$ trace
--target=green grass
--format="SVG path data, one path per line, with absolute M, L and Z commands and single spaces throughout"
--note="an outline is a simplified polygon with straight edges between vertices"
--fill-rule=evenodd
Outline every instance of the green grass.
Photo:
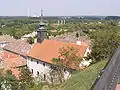
M 58 90 L 89 90 L 95 81 L 97 77 L 98 76 L 100 71 L 103 69 L 107 62 L 107 60 L 103 60 L 105 61 L 101 61 L 97 63 L 92 65 L 86 69 L 82 71 L 78 72 L 77 73 L 72 75 L 72 77 L 62 84 L 60 86 Z
M 45 84 L 41 83 L 40 84 L 35 86 L 32 88 L 27 88 L 27 90 L 42 90 L 42 88 L 43 88 Z

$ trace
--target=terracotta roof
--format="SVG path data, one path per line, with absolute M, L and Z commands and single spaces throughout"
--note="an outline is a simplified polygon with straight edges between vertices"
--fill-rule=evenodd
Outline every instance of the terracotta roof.
M 34 45 L 31 50 L 28 54 L 29 57 L 30 55 L 30 57 L 38 59 L 48 63 L 53 63 L 50 61 L 54 58 L 57 58 L 60 54 L 59 55 L 59 50 L 61 47 L 70 46 L 75 47 L 79 50 L 79 54 L 82 58 L 83 57 L 85 53 L 88 46 L 81 45 L 77 45 L 73 43 L 68 43 L 52 40 L 44 40 L 41 44 L 39 43 L 34 44 Z
M 72 32 L 74 33 L 66 33 L 62 35 L 57 35 L 56 37 L 52 37 L 49 39 L 54 40 L 70 43 L 68 42 L 73 43 L 77 43 L 75 42 L 79 40 L 86 45 L 90 45 L 91 43 L 91 42 L 88 37 L 84 36 L 77 38 L 76 37 L 76 32 Z
M 13 58 L 15 58 L 17 55 L 7 52 L 3 52 L 2 54 L 2 58 L 3 60 Z
M 3 48 L 3 49 L 11 51 L 21 55 L 24 55 L 24 57 L 31 48 L 31 45 L 29 44 L 24 40 L 15 40 L 13 41 L 12 41 Z
M 22 58 L 22 57 L 17 55 L 10 52 L 4 51 L 6 52 L 3 52 L 2 60 L 3 58 L 5 65 L 5 67 L 17 67 L 21 66 L 26 65 L 26 60 Z
M 55 38 L 57 39 L 50 39 L 52 40 L 61 41 L 62 42 L 71 43 L 75 43 L 79 40 L 70 39 L 66 40 L 68 39 L 59 39 Z M 90 45 L 90 41 L 88 40 L 80 40 L 83 46 L 84 45 L 89 46 Z
M 5 70 L 10 70 L 14 73 L 12 74 L 15 74 L 16 77 L 18 77 L 18 73 L 19 71 L 17 67 L 26 65 L 26 60 L 22 58 L 22 57 L 17 55 L 10 52 L 4 51 L 6 52 L 3 52 L 2 60 L 4 61 L 4 70 L 7 71 Z

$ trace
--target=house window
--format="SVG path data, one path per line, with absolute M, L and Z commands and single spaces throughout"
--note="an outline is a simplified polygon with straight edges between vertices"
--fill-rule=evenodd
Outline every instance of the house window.
M 37 64 L 39 64 L 39 61 L 37 61 Z
M 31 58 L 31 63 L 33 61 Z
M 33 69 L 31 69 L 31 73 L 33 74 Z
M 46 75 L 44 73 L 44 80 L 46 80 Z
M 37 71 L 37 76 L 39 76 L 39 71 Z
M 88 53 L 87 51 L 87 56 L 90 55 L 89 51 Z
M 68 70 L 64 69 L 64 73 L 65 72 Z
M 45 63 L 43 63 L 43 66 L 45 66 Z
M 53 65 L 50 65 L 50 68 L 53 69 Z

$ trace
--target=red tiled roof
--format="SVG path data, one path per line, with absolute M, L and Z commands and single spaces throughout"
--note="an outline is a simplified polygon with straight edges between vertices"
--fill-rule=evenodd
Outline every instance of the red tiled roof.
M 57 58 L 60 54 L 59 53 L 59 49 L 66 46 L 71 46 L 77 48 L 79 50 L 79 54 L 82 58 L 83 57 L 85 53 L 88 46 L 81 45 L 77 45 L 72 43 L 66 43 L 58 41 L 52 40 L 45 40 L 41 43 L 38 43 L 34 44 L 34 45 L 31 50 L 28 54 L 29 57 L 30 55 L 30 57 L 38 59 L 48 63 L 53 63 L 50 61 L 54 58 Z
M 4 53 L 3 51 L 3 56 L 2 57 L 4 64 L 4 70 L 6 71 L 7 70 L 11 70 L 16 77 L 18 77 L 19 73 L 19 71 L 17 67 L 26 65 L 26 61 L 21 57 L 17 55 L 10 52 L 5 51 Z
M 17 55 L 10 53 L 6 51 L 7 52 L 3 52 L 2 58 L 3 60 L 13 58 L 15 58 Z

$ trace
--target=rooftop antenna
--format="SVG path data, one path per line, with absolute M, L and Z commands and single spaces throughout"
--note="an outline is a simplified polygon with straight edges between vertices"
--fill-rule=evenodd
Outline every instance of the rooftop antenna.
M 41 8 L 41 17 L 40 21 L 42 24 L 43 20 L 43 10 Z

